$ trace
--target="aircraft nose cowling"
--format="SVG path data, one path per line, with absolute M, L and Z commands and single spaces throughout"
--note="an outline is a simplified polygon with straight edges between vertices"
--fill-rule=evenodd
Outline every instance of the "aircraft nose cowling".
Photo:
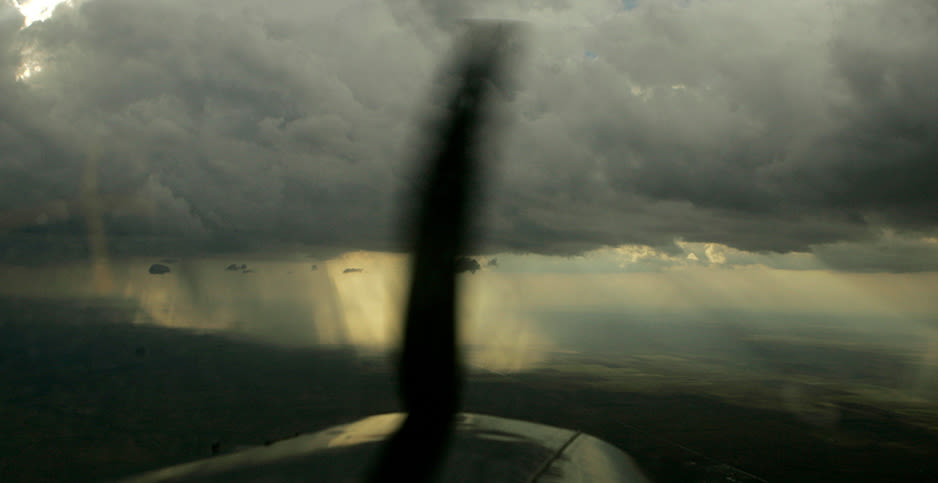
M 644 482 L 648 481 L 630 457 L 612 445 L 584 433 L 535 423 L 476 414 L 459 413 L 449 447 L 438 473 L 438 481 L 485 482 Z M 129 482 L 198 481 L 252 482 L 291 481 L 364 481 L 383 445 L 405 419 L 404 413 L 392 413 L 365 418 L 355 422 L 284 440 L 265 446 L 162 469 L 125 480 Z

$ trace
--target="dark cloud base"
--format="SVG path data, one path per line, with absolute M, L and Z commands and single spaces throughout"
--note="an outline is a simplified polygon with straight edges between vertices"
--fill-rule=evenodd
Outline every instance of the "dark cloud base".
M 480 252 L 530 252 L 568 255 L 610 245 L 642 244 L 678 254 L 674 241 L 714 242 L 750 252 L 813 251 L 817 246 L 876 240 L 884 227 L 909 236 L 935 236 L 938 221 L 938 34 L 935 2 L 911 0 L 898 5 L 883 1 L 826 9 L 804 2 L 764 3 L 704 2 L 674 11 L 651 2 L 591 22 L 589 29 L 561 30 L 534 22 L 514 82 L 496 87 L 503 102 L 484 150 L 493 160 L 480 226 Z M 263 10 L 248 2 L 164 2 L 97 0 L 59 9 L 52 18 L 21 30 L 22 18 L 6 3 L 0 11 L 0 213 L 17 213 L 58 200 L 87 199 L 89 178 L 96 193 L 126 193 L 146 206 L 120 215 L 121 202 L 104 207 L 109 248 L 119 255 L 154 254 L 175 256 L 264 249 L 290 243 L 379 250 L 402 250 L 402 215 L 409 191 L 420 182 L 410 175 L 423 138 L 421 119 L 434 118 L 434 74 L 448 50 L 454 18 L 473 15 L 526 17 L 530 12 L 486 4 L 441 8 L 430 2 L 394 2 L 391 8 L 281 2 Z M 44 225 L 5 227 L 0 239 L 4 261 L 87 257 L 82 214 L 74 210 Z M 557 18 L 594 18 L 572 4 L 551 10 Z M 15 78 L 30 61 L 43 68 L 24 82 Z M 835 267 L 852 265 L 821 249 Z M 914 257 L 902 266 L 917 268 Z

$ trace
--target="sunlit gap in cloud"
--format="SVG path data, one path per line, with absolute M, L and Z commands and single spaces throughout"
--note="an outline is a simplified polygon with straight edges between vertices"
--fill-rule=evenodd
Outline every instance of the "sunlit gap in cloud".
M 24 24 L 22 28 L 26 28 L 36 22 L 43 21 L 51 17 L 56 7 L 61 4 L 72 5 L 74 0 L 12 0 L 13 4 L 24 17 Z
M 74 0 L 12 0 L 12 4 L 24 18 L 21 30 L 30 27 L 33 23 L 44 21 L 52 17 L 56 7 L 63 4 L 69 6 L 74 5 Z M 22 62 L 15 74 L 15 81 L 24 82 L 43 71 L 43 62 L 42 55 L 31 47 L 26 45 L 20 52 Z
M 31 47 L 25 47 L 20 51 L 21 63 L 15 73 L 15 81 L 24 82 L 43 71 L 43 62 L 42 55 Z
M 24 81 L 28 80 L 31 76 L 42 71 L 42 67 L 40 64 L 33 62 L 24 62 L 17 71 L 15 78 L 18 81 Z

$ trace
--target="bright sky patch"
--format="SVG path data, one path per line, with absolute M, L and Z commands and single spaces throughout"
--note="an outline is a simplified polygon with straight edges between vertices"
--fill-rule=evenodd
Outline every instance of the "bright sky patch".
M 71 3 L 71 0 L 14 0 L 15 6 L 24 17 L 24 24 L 23 28 L 29 27 L 33 23 L 50 18 L 57 6 L 62 3 Z

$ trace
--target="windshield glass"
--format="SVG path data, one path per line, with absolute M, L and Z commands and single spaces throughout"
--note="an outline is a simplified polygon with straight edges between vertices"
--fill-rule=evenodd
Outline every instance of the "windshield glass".
M 938 170 L 938 7 L 931 1 L 683 0 L 468 2 L 389 0 L 338 1 L 10 0 L 0 2 L 0 415 L 0 481 L 98 481 L 230 452 L 400 409 L 393 369 L 410 275 L 409 218 L 432 123 L 445 108 L 438 94 L 448 86 L 446 60 L 466 19 L 505 19 L 525 26 L 508 76 L 491 86 L 496 106 L 479 146 L 485 163 L 471 252 L 460 259 L 459 336 L 468 376 L 461 409 L 589 432 L 629 453 L 654 481 L 677 481 L 882 481 L 938 479 Z

